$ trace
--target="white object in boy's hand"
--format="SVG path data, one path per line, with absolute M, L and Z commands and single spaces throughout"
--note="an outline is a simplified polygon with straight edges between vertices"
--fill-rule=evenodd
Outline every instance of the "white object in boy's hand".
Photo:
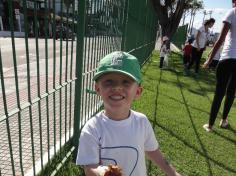
M 169 60 L 168 55 L 167 53 L 164 58 L 164 66 L 167 67 L 168 67 Z
M 106 166 L 98 166 L 96 170 L 96 171 L 98 175 L 96 176 L 122 176 L 123 174 L 122 175 L 122 170 L 119 166 L 115 165 L 108 164 L 110 165 Z
M 98 166 L 96 170 L 97 174 L 97 176 L 104 176 L 105 172 L 108 170 L 108 166 Z

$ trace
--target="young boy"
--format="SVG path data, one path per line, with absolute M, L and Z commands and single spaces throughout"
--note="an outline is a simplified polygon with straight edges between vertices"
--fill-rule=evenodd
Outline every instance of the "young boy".
M 81 133 L 76 164 L 83 166 L 86 176 L 97 176 L 102 168 L 108 168 L 100 166 L 106 166 L 110 164 L 119 166 L 122 170 L 123 176 L 146 176 L 145 154 L 168 175 L 173 176 L 180 176 L 175 170 L 164 158 L 159 149 L 158 143 L 151 125 L 146 116 L 143 114 L 130 109 L 132 102 L 140 96 L 142 92 L 141 81 L 141 75 L 140 66 L 136 57 L 124 52 L 117 51 L 105 56 L 100 62 L 93 80 L 95 80 L 95 89 L 98 95 L 100 95 L 104 104 L 104 109 L 89 120 L 83 128 Z
M 169 39 L 167 36 L 164 36 L 162 40 L 162 44 L 160 48 L 160 63 L 159 68 L 162 69 L 164 65 L 164 60 L 168 52 L 168 50 L 166 44 Z
M 185 45 L 183 49 L 183 60 L 184 68 L 186 69 L 189 63 L 191 58 L 192 47 L 191 43 L 192 45 L 192 39 L 189 39 L 187 43 Z

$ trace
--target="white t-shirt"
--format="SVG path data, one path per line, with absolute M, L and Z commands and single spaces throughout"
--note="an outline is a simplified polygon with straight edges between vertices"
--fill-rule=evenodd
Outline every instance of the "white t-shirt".
M 165 57 L 165 56 L 167 53 L 167 49 L 166 44 L 163 44 L 160 49 L 160 57 Z
M 229 10 L 225 17 L 224 16 L 223 21 L 230 23 L 231 25 L 226 37 L 223 49 L 220 60 L 229 59 L 231 58 L 236 59 L 236 8 L 231 8 L 233 9 Z
M 153 151 L 158 149 L 158 143 L 151 125 L 149 121 L 145 115 L 135 111 L 131 110 L 129 118 L 119 121 L 115 121 L 110 119 L 104 115 L 103 111 L 99 113 L 88 121 L 83 128 L 81 133 L 76 163 L 78 165 L 98 164 L 101 160 L 101 165 L 115 164 L 119 165 L 122 169 L 124 176 L 146 176 L 145 151 Z
M 205 29 L 205 26 L 204 25 L 200 27 L 200 29 L 199 27 L 197 31 L 200 32 L 198 42 L 199 40 L 199 46 L 200 48 L 204 48 L 206 44 L 208 33 Z M 196 40 L 197 39 L 195 39 L 192 45 L 193 47 L 198 48 L 198 46 Z

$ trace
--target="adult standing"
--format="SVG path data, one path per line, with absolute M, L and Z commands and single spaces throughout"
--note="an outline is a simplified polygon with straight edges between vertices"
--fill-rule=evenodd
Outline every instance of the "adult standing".
M 216 85 L 214 98 L 211 107 L 209 122 L 202 127 L 209 132 L 211 131 L 218 113 L 223 97 L 226 96 L 225 99 L 223 112 L 223 116 L 220 122 L 220 127 L 225 128 L 229 125 L 227 120 L 228 114 L 230 110 L 234 100 L 236 87 L 236 9 L 235 7 L 228 11 L 228 12 L 223 19 L 223 26 L 219 38 L 215 44 L 208 59 L 203 66 L 204 68 L 208 68 L 210 63 L 211 63 L 213 58 L 224 42 L 224 46 L 221 55 L 216 71 Z
M 210 18 L 210 19 L 205 21 L 203 26 L 200 27 L 197 31 L 196 37 L 192 45 L 193 46 L 192 51 L 192 56 L 189 64 L 187 68 L 189 70 L 194 63 L 195 63 L 195 74 L 197 75 L 199 70 L 200 62 L 203 52 L 205 49 L 208 35 L 209 31 L 209 27 L 210 28 L 214 25 L 215 21 L 215 19 L 214 18 Z

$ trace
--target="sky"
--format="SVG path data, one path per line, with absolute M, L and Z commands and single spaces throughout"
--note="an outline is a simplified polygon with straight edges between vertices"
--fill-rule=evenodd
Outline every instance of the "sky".
M 194 20 L 193 27 L 197 28 L 201 26 L 203 22 L 203 19 L 204 15 L 203 11 L 206 10 L 207 14 L 205 17 L 205 19 L 209 19 L 210 17 L 215 18 L 216 21 L 214 25 L 211 29 L 211 30 L 213 33 L 218 32 L 220 32 L 222 25 L 222 19 L 228 10 L 232 8 L 232 0 L 203 0 L 204 8 L 204 9 L 197 11 Z M 185 23 L 189 23 L 190 19 L 190 16 L 187 16 L 185 20 Z M 209 12 L 211 12 L 212 10 L 212 14 L 210 16 Z M 182 26 L 182 21 L 180 23 Z

